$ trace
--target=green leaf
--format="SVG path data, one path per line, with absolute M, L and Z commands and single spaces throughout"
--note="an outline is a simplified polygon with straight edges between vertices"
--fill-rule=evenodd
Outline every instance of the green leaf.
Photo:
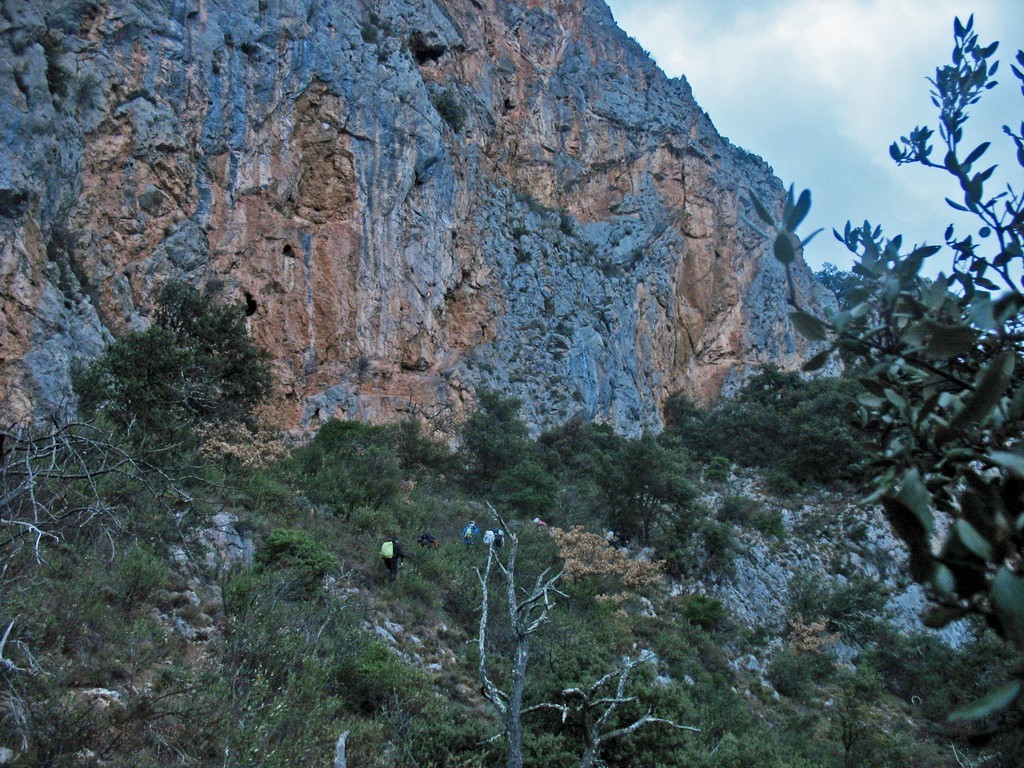
M 818 353 L 812 357 L 801 367 L 804 372 L 811 372 L 819 370 L 825 366 L 831 356 L 832 350 L 829 348 Z
M 994 451 L 987 457 L 990 462 L 1007 470 L 1021 477 L 1024 477 L 1024 455 L 1016 453 L 1003 451 Z
M 1020 647 L 1024 647 L 1024 580 L 1012 573 L 1007 567 L 1003 566 L 997 572 L 991 586 L 991 598 L 1004 635 Z
M 934 531 L 934 520 L 931 510 L 931 496 L 921 478 L 918 470 L 914 468 L 908 473 L 895 498 L 912 512 L 919 521 L 926 532 L 930 534 Z
M 958 519 L 955 524 L 955 530 L 962 543 L 972 552 L 979 557 L 986 561 L 991 561 L 994 557 L 994 551 L 990 542 L 981 535 L 976 528 L 967 521 L 963 519 Z
M 823 228 L 819 228 L 815 230 L 805 238 L 800 241 L 800 247 L 804 248 L 819 234 L 823 231 Z
M 872 410 L 876 410 L 882 406 L 885 402 L 882 398 L 870 393 L 863 393 L 857 396 L 857 402 L 861 405 Z
M 825 341 L 827 338 L 827 330 L 825 325 L 816 317 L 808 313 L 801 311 L 796 311 L 789 314 L 790 321 L 800 334 L 813 341 Z
M 950 714 L 948 719 L 951 723 L 963 720 L 978 720 L 1003 711 L 1015 702 L 1022 692 L 1022 684 L 1020 680 L 1014 680 L 995 690 L 978 700 L 966 706 L 959 708 Z
M 755 193 L 751 192 L 750 195 L 750 199 L 754 207 L 756 212 L 765 224 L 774 225 L 774 220 L 768 209 Z
M 1010 383 L 1015 363 L 1015 354 L 1013 350 L 1008 350 L 995 359 L 979 373 L 973 390 L 960 410 L 950 422 L 949 429 L 954 432 L 986 418 L 1001 399 Z
M 934 629 L 941 629 L 964 616 L 966 612 L 962 608 L 944 607 L 937 607 L 928 610 L 921 615 L 921 621 L 927 627 Z
M 990 147 L 990 142 L 984 142 L 971 152 L 965 160 L 963 164 L 966 166 L 970 166 L 974 162 L 981 157 L 981 155 Z
M 911 575 L 918 583 L 926 583 L 931 580 L 936 568 L 936 564 L 930 548 L 929 540 L 931 528 L 930 517 L 930 510 L 924 509 L 928 523 L 922 521 L 923 515 L 913 508 L 919 504 L 908 492 L 906 482 L 898 495 L 884 494 L 881 499 L 886 516 L 895 533 L 907 544 Z M 874 503 L 880 494 L 876 493 L 864 500 L 865 503 Z
M 811 196 L 809 190 L 803 190 L 798 200 L 786 220 L 786 227 L 790 232 L 794 232 L 807 215 L 811 205 Z
M 969 315 L 971 322 L 983 330 L 991 330 L 996 328 L 996 323 L 993 303 L 990 296 L 986 294 L 978 294 L 970 301 Z
M 939 595 L 946 596 L 953 596 L 956 592 L 956 581 L 953 572 L 946 565 L 939 563 L 935 568 L 932 577 L 932 583 L 934 588 Z
M 929 357 L 943 359 L 958 357 L 969 353 L 975 346 L 979 334 L 975 329 L 965 325 L 945 325 L 932 321 L 927 321 L 926 326 L 930 334 L 924 353 Z
M 784 264 L 790 264 L 795 261 L 796 253 L 789 234 L 785 232 L 780 232 L 774 241 L 773 250 L 776 259 Z

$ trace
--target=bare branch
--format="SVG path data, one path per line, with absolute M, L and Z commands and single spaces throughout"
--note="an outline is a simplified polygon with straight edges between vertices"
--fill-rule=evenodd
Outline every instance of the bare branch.
M 688 726 L 677 723 L 671 720 L 651 716 L 649 710 L 646 714 L 631 724 L 622 728 L 617 729 L 601 735 L 598 739 L 599 744 L 627 735 L 636 731 L 643 726 L 650 723 L 658 723 L 667 725 L 678 730 L 700 733 L 702 729 L 692 726 Z

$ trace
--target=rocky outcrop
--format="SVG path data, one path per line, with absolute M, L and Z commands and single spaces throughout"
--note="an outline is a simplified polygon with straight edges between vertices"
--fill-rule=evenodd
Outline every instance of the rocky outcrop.
M 521 397 L 532 425 L 554 424 L 580 412 L 630 433 L 659 425 L 659 404 L 676 389 L 706 400 L 763 361 L 795 366 L 807 351 L 788 323 L 782 274 L 749 216 L 749 191 L 780 204 L 781 186 L 765 163 L 722 140 L 682 80 L 668 80 L 614 22 L 602 0 L 385 0 L 369 3 L 310 0 L 3 0 L 0 33 L 0 153 L 0 378 L 12 416 L 51 408 L 68 400 L 68 370 L 76 359 L 91 359 L 122 329 L 145 326 L 156 286 L 170 277 L 184 278 L 246 308 L 252 334 L 274 356 L 277 416 L 284 427 L 306 429 L 333 415 L 381 422 L 405 413 L 432 420 L 442 431 L 465 411 L 481 386 Z M 812 306 L 822 299 L 806 267 L 796 269 L 799 293 Z

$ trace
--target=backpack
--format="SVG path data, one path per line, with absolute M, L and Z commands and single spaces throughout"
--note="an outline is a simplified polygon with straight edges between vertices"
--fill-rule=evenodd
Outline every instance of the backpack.
M 492 530 L 487 530 L 484 534 L 483 539 L 483 543 L 489 545 L 495 542 L 495 532 Z
M 390 540 L 384 542 L 381 548 L 381 557 L 386 559 L 390 559 L 394 557 L 394 542 Z

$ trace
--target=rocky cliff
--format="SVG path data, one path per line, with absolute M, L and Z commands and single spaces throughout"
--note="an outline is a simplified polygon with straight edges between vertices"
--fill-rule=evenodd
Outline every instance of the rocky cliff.
M 780 205 L 782 187 L 766 164 L 721 138 L 683 80 L 669 80 L 617 26 L 602 0 L 51 0 L 3 0 L 0 23 L 0 379 L 11 416 L 43 411 L 68 402 L 68 367 L 98 354 L 114 333 L 145 325 L 156 285 L 180 276 L 245 307 L 253 336 L 273 354 L 277 386 L 275 413 L 286 428 L 310 428 L 331 415 L 382 421 L 409 412 L 443 426 L 466 409 L 481 386 L 522 397 L 527 419 L 537 427 L 583 413 L 632 433 L 659 425 L 659 403 L 678 388 L 706 400 L 762 361 L 796 366 L 807 351 L 788 323 L 783 274 L 750 221 L 749 190 Z M 796 276 L 805 303 L 820 302 L 820 291 L 801 262 Z

